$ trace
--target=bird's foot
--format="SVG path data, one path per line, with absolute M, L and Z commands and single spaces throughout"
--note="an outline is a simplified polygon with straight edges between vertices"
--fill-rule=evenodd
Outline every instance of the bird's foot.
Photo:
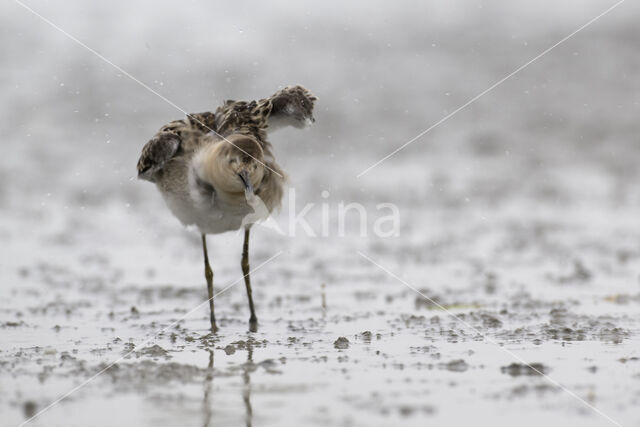
M 258 328 L 258 324 L 257 317 L 254 315 L 253 314 L 250 318 L 249 323 L 249 330 L 252 332 L 257 332 Z
M 216 322 L 215 317 L 212 315 L 210 319 L 211 325 L 211 331 L 214 333 L 218 331 L 218 328 Z

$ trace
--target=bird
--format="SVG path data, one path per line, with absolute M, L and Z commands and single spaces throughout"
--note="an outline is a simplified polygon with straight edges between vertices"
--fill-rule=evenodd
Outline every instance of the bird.
M 163 126 L 143 147 L 137 166 L 138 178 L 155 184 L 172 214 L 185 226 L 195 226 L 200 231 L 210 312 L 210 325 L 213 332 L 218 331 L 213 300 L 213 271 L 209 262 L 206 235 L 244 229 L 241 263 L 250 311 L 249 328 L 257 328 L 257 321 L 251 288 L 249 258 L 249 240 L 252 221 L 245 220 L 258 211 L 257 207 L 269 214 L 281 206 L 286 175 L 276 161 L 266 133 L 287 126 L 303 128 L 314 122 L 313 110 L 317 98 L 302 85 L 285 86 L 270 97 L 252 101 L 227 100 L 213 112 L 187 114 L 186 118 L 173 121 Z

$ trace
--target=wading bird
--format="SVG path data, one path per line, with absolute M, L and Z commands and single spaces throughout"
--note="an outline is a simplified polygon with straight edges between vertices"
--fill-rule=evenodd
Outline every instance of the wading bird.
M 209 263 L 206 240 L 206 235 L 245 228 L 241 263 L 251 312 L 250 327 L 257 324 L 249 273 L 249 242 L 250 224 L 244 224 L 242 219 L 253 212 L 252 201 L 257 195 L 270 213 L 281 204 L 285 175 L 276 162 L 267 139 L 267 132 L 279 127 L 290 126 L 301 128 L 314 121 L 313 110 L 316 97 L 301 85 L 286 87 L 268 98 L 249 102 L 228 100 L 214 112 L 188 114 L 186 119 L 174 121 L 162 127 L 144 147 L 137 165 L 138 178 L 155 183 L 172 213 L 185 225 L 195 225 L 201 233 L 205 270 L 209 299 L 211 329 L 217 331 L 213 299 L 213 272 Z

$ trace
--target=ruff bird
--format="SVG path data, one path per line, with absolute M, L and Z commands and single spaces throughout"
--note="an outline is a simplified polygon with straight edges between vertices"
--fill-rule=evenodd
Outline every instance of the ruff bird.
M 286 87 L 268 98 L 248 102 L 228 100 L 214 112 L 188 114 L 185 119 L 173 121 L 162 127 L 144 147 L 137 165 L 138 178 L 155 183 L 171 212 L 186 226 L 195 225 L 201 233 L 205 272 L 209 299 L 211 330 L 217 330 L 213 298 L 213 275 L 208 256 L 206 236 L 244 228 L 244 239 L 241 262 L 250 310 L 250 328 L 257 325 L 249 272 L 249 239 L 251 224 L 242 220 L 253 213 L 257 197 L 261 207 L 270 213 L 281 205 L 285 174 L 276 162 L 267 138 L 267 132 L 283 126 L 304 127 L 314 121 L 313 110 L 316 97 L 301 85 Z

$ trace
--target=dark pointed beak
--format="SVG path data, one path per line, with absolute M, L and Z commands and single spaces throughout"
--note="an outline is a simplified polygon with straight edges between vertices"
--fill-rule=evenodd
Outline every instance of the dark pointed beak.
M 247 171 L 243 170 L 238 173 L 238 175 L 242 181 L 245 187 L 245 192 L 249 192 L 249 193 L 253 194 L 253 189 L 252 184 L 250 180 L 249 175 Z

